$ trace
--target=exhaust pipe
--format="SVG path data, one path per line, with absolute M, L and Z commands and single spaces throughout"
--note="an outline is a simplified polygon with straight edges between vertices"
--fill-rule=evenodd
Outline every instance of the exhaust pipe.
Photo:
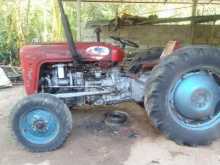
M 81 61 L 81 57 L 80 55 L 77 51 L 75 46 L 75 42 L 74 42 L 70 26 L 68 18 L 66 14 L 65 13 L 63 5 L 62 0 L 58 0 L 58 4 L 60 9 L 61 14 L 61 18 L 64 30 L 68 45 L 68 47 L 72 57 L 73 57 L 74 62 L 79 63 L 77 64 L 81 63 L 82 59 Z

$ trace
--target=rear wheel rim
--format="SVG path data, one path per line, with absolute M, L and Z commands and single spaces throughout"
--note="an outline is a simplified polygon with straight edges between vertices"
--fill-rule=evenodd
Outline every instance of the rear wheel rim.
M 220 106 L 220 89 L 219 84 L 216 79 L 216 77 L 214 77 L 215 73 L 205 69 L 203 70 L 192 71 L 185 74 L 171 87 L 171 91 L 168 96 L 169 104 L 168 104 L 170 108 L 172 113 L 172 117 L 183 126 L 194 128 L 200 128 L 204 129 L 214 126 L 212 125 L 220 122 L 220 115 L 219 110 Z
M 19 122 L 19 128 L 22 135 L 27 141 L 31 143 L 40 145 L 47 144 L 53 141 L 57 136 L 59 132 L 60 128 L 60 124 L 58 119 L 55 114 L 51 112 L 44 108 L 40 107 L 33 109 L 33 110 L 26 113 L 21 116 Z

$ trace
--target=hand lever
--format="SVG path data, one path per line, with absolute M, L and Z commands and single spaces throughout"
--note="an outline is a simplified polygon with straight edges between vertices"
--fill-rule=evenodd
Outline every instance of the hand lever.
M 100 42 L 100 38 L 101 28 L 99 27 L 98 26 L 95 30 L 96 35 L 97 39 L 97 42 Z

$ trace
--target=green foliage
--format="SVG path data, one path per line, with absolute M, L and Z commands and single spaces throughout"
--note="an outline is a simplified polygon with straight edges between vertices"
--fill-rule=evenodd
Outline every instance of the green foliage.
M 35 7 L 34 8 L 31 4 L 31 0 L 13 0 L 9 1 L 1 0 L 0 3 L 0 13 L 5 13 L 0 15 L 0 63 L 9 64 L 7 63 L 14 64 L 18 64 L 18 54 L 19 48 L 23 46 L 23 45 L 31 42 L 35 38 L 39 38 L 37 39 L 42 40 L 42 29 L 44 29 L 44 24 L 42 23 L 43 17 L 43 11 L 39 6 Z M 51 27 L 48 22 L 46 25 L 48 29 Z
M 8 7 L 7 5 L 2 5 L 0 9 L 2 13 L 6 13 L 0 17 L 0 62 L 4 63 L 8 63 L 10 61 L 11 63 L 15 63 L 17 58 L 16 57 L 17 50 L 18 35 L 15 29 L 16 29 L 15 24 L 14 25 L 15 21 L 14 19 L 15 15 L 16 14 L 11 11 L 8 11 L 7 13 Z
M 8 34 L 7 31 L 1 31 L 0 34 L 0 62 L 4 63 L 8 63 L 9 61 L 14 64 L 16 63 L 16 58 L 17 60 L 16 54 L 18 49 L 17 48 L 16 41 L 17 43 L 17 38 L 15 33 L 13 32 L 11 32 L 11 38 Z
M 36 40 L 43 42 L 60 41 L 64 40 L 63 28 L 61 23 L 59 9 L 57 5 L 57 0 L 0 0 L 0 63 L 5 63 L 18 64 L 18 54 L 19 48 L 26 44 L 30 43 L 34 40 L 38 39 Z M 149 4 L 125 4 L 95 3 L 82 3 L 81 8 L 81 15 L 82 25 L 84 25 L 89 21 L 94 21 L 111 20 L 117 16 L 115 15 L 121 15 L 125 13 L 130 14 L 144 16 L 148 16 L 156 13 L 159 17 L 168 16 L 174 13 L 174 17 L 176 13 L 176 15 L 191 14 L 191 9 L 187 7 L 187 13 L 185 9 L 171 12 L 171 10 L 164 15 L 164 12 L 157 12 L 158 10 L 162 10 L 171 8 L 171 6 L 162 4 L 161 5 Z M 66 2 L 65 5 L 66 12 L 69 17 L 69 19 L 74 38 L 76 37 L 76 3 L 72 2 Z M 215 7 L 201 6 L 198 9 L 198 14 L 206 15 L 207 14 L 220 14 L 220 9 Z M 173 5 L 172 8 L 178 7 Z

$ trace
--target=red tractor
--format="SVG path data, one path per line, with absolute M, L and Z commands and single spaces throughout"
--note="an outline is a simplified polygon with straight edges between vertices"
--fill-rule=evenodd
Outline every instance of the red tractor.
M 124 46 L 139 47 L 134 42 L 117 37 L 111 37 L 120 42 L 122 46 L 115 46 L 111 44 L 99 42 L 80 43 L 75 43 L 72 36 L 67 16 L 65 14 L 62 1 L 58 0 L 61 13 L 62 22 L 67 40 L 67 43 L 61 43 L 30 45 L 22 48 L 20 54 L 21 63 L 23 68 L 23 76 L 26 92 L 28 96 L 19 102 L 13 109 L 11 116 L 12 130 L 18 141 L 23 144 L 26 148 L 33 152 L 42 152 L 54 150 L 62 146 L 72 129 L 72 117 L 69 108 L 86 104 L 89 105 L 110 105 L 128 101 L 132 101 L 144 106 L 146 111 L 154 126 L 164 133 L 167 137 L 179 144 L 184 144 L 194 146 L 208 144 L 220 136 L 220 49 L 207 46 L 191 46 L 177 49 L 170 56 L 161 59 L 157 65 L 154 61 L 154 57 L 148 56 L 144 54 L 132 62 L 129 70 L 124 69 L 120 64 L 125 56 Z

